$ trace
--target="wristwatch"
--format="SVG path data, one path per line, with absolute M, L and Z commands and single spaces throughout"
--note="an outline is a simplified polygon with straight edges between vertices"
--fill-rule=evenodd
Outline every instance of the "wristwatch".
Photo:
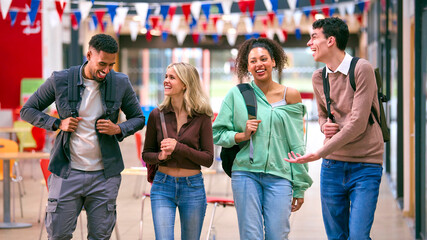
M 60 119 L 56 119 L 54 122 L 52 127 L 53 131 L 55 131 L 59 129 L 61 121 Z

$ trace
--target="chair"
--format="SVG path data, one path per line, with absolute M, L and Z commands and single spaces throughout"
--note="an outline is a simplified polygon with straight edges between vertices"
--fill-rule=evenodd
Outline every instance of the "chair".
M 212 212 L 211 218 L 207 235 L 206 240 L 209 240 L 212 233 L 212 229 L 214 229 L 214 220 L 216 208 L 218 205 L 222 205 L 223 207 L 230 206 L 234 206 L 234 200 L 230 199 L 213 197 L 207 197 L 207 203 L 215 204 L 214 205 Z M 213 235 L 213 239 L 215 239 L 215 235 Z
M 48 170 L 49 160 L 50 159 L 41 159 L 40 162 L 41 172 L 42 170 L 43 175 L 47 190 L 48 190 L 48 186 L 47 182 L 49 177 L 51 174 L 52 173 Z M 79 216 L 80 227 L 81 231 L 81 239 L 84 239 L 83 224 L 82 218 L 83 217 Z M 116 224 L 114 229 L 116 233 L 116 239 L 120 240 L 120 238 L 118 230 L 118 225 L 116 220 Z M 45 225 L 45 223 L 43 220 L 42 223 L 39 236 L 39 240 L 41 240 L 43 232 L 43 229 Z M 44 190 L 42 193 L 42 201 L 43 199 L 43 194 Z M 46 210 L 45 212 L 45 218 L 46 216 Z M 84 211 L 84 207 L 82 210 Z M 39 214 L 40 216 L 40 212 L 39 210 Z
M 21 189 L 22 177 L 19 173 L 17 163 L 14 159 L 9 161 L 10 165 L 10 177 L 12 181 L 18 184 L 19 194 L 21 217 L 23 217 L 22 193 Z M 0 137 L 0 152 L 18 152 L 18 144 L 14 141 L 6 139 L 1 139 Z M 3 173 L 3 160 L 0 160 L 0 181 L 3 181 L 4 178 Z M 13 205 L 13 217 L 15 217 L 15 202 L 14 200 L 12 201 Z M 13 199 L 15 198 L 14 189 L 13 187 L 12 189 L 12 193 Z
M 150 196 L 150 194 L 148 193 L 144 193 L 141 200 L 142 200 L 141 209 L 141 213 L 139 229 L 139 233 L 138 240 L 142 240 L 143 238 L 143 221 L 144 207 L 146 198 L 149 198 Z
M 143 180 L 143 176 L 142 175 L 138 175 L 136 181 L 135 181 L 133 197 L 137 198 L 144 194 L 145 192 L 146 185 L 146 181 Z M 142 159 L 142 144 L 143 146 L 142 140 L 142 136 L 141 132 L 137 132 L 133 135 L 135 136 L 135 140 L 137 152 L 137 158 L 144 168 L 146 165 L 144 161 Z
M 31 133 L 33 127 L 30 123 L 20 120 L 19 121 L 15 121 L 13 125 L 14 128 L 25 129 L 29 131 L 20 131 L 16 133 L 19 143 L 19 151 L 22 152 L 26 149 L 32 149 L 37 147 L 37 144 L 33 137 Z

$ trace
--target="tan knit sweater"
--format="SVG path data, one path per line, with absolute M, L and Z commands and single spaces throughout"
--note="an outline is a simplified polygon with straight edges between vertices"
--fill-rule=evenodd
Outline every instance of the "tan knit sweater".
M 355 75 L 356 91 L 353 91 L 348 77 L 340 72 L 328 74 L 330 85 L 331 110 L 334 114 L 336 123 L 339 124 L 339 132 L 335 134 L 332 138 L 325 138 L 323 147 L 319 149 L 317 153 L 323 158 L 351 162 L 382 163 L 383 159 L 384 145 L 381 130 L 379 125 L 375 120 L 374 124 L 370 125 L 368 120 L 371 113 L 371 106 L 373 105 L 376 111 L 379 112 L 379 105 L 377 95 L 377 87 L 373 68 L 368 61 L 364 59 L 360 59 L 356 65 L 355 70 Z M 327 111 L 326 102 L 323 90 L 322 69 L 317 69 L 312 76 L 314 93 L 317 101 L 320 128 L 327 122 Z

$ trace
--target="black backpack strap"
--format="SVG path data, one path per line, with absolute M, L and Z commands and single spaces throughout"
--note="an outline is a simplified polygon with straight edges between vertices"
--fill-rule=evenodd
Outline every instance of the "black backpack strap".
M 109 74 L 106 77 L 106 86 L 105 90 L 106 92 L 105 97 L 106 95 L 105 100 L 107 109 L 106 116 L 108 120 L 113 110 L 112 109 L 114 105 L 116 99 L 115 98 L 116 88 L 115 90 L 116 80 L 116 75 L 114 71 L 112 69 Z
M 356 57 L 353 57 L 350 64 L 349 73 L 349 80 L 352 87 L 354 91 L 356 91 L 355 76 L 355 72 L 354 74 L 356 64 L 360 58 Z M 369 123 L 372 125 L 374 122 L 372 115 L 373 114 L 378 123 L 379 123 L 379 120 L 378 115 L 372 105 L 371 109 L 372 114 L 369 116 Z
M 256 119 L 257 115 L 257 103 L 253 88 L 248 84 L 246 83 L 241 83 L 243 84 L 238 84 L 237 86 L 239 89 L 244 98 L 246 105 L 248 113 L 248 118 L 251 119 Z
M 334 116 L 331 113 L 330 106 L 331 102 L 330 97 L 330 89 L 329 80 L 327 76 L 326 75 L 326 66 L 325 66 L 322 71 L 323 86 L 324 92 L 325 97 L 326 101 L 328 116 L 328 118 L 332 120 L 332 122 L 335 122 Z
M 77 104 L 79 100 L 79 92 L 78 83 L 80 71 L 80 66 L 74 66 L 69 69 L 68 78 L 68 99 L 69 103 L 71 110 L 70 108 L 73 117 L 78 117 Z

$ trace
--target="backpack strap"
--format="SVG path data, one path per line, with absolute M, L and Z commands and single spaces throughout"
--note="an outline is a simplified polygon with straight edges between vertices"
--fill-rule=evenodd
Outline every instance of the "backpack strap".
M 72 117 L 78 117 L 77 104 L 79 100 L 79 92 L 78 83 L 80 71 L 80 66 L 74 66 L 69 69 L 68 78 L 68 98 L 69 104 L 71 109 Z
M 246 83 L 242 83 L 237 85 L 245 101 L 246 106 L 248 113 L 248 118 L 249 120 L 256 119 L 257 115 L 257 103 L 255 94 L 253 89 L 250 85 Z M 249 154 L 250 162 L 252 165 L 253 161 L 253 155 L 254 149 L 253 144 L 252 137 L 251 135 L 250 142 L 250 149 Z
M 360 58 L 358 57 L 353 57 L 350 64 L 349 73 L 349 78 L 350 84 L 352 87 L 354 91 L 356 91 L 355 76 L 355 72 L 354 74 L 356 64 Z M 372 115 L 374 115 L 374 116 L 378 123 L 379 123 L 379 119 L 378 115 L 375 110 L 373 106 L 371 106 L 371 113 L 369 117 L 369 123 L 372 125 L 374 122 Z
M 160 109 L 159 112 L 161 123 L 162 131 L 164 140 L 166 138 L 168 138 L 168 137 L 165 121 L 164 114 Z
M 331 102 L 330 97 L 330 90 L 329 79 L 326 75 L 326 66 L 325 66 L 322 71 L 323 87 L 325 97 L 326 101 L 328 116 L 329 119 L 333 122 L 335 122 L 334 116 L 331 113 L 330 106 Z
M 243 84 L 238 84 L 237 86 L 242 94 L 246 104 L 246 106 L 248 113 L 248 118 L 251 119 L 256 119 L 257 113 L 257 103 L 253 88 L 248 84 L 246 83 L 241 83 Z
M 115 100 L 116 88 L 115 90 L 116 80 L 116 75 L 114 71 L 112 69 L 108 75 L 107 74 L 106 80 L 107 80 L 105 84 L 106 84 L 106 90 L 105 88 L 106 93 L 105 96 L 106 96 L 105 100 L 107 109 L 106 112 L 106 116 L 109 120 L 109 118 L 112 112 L 112 107 L 114 106 Z

